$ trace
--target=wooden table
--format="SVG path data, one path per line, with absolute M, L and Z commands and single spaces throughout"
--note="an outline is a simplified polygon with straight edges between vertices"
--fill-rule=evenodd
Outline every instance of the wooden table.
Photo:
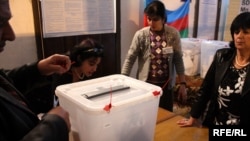
M 173 117 L 162 122 L 158 124 L 156 124 L 155 132 L 154 141 L 208 141 L 208 130 L 207 128 L 189 127 L 180 127 L 177 125 L 177 121 L 183 118 L 185 118 L 181 116 L 177 115 Z
M 176 114 L 172 112 L 171 112 L 159 107 L 158 110 L 157 119 L 156 124 L 158 124 L 175 116 L 176 116 Z

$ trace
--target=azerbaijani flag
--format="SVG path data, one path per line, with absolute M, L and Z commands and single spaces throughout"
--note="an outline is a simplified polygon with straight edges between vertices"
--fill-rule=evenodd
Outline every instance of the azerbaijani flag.
M 188 37 L 188 20 L 189 6 L 190 0 L 186 0 L 183 4 L 183 5 L 179 7 L 179 8 L 174 11 L 171 11 L 166 9 L 167 20 L 166 24 L 167 24 L 176 28 L 180 33 L 181 38 L 185 38 Z M 144 26 L 148 26 L 146 16 L 144 16 Z M 146 5 L 153 1 L 154 0 L 145 0 L 145 8 L 146 6 Z M 162 0 L 160 1 L 165 1 L 163 0 Z

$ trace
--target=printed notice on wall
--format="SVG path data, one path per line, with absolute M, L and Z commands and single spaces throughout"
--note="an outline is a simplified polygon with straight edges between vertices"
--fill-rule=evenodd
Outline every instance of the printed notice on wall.
M 199 13 L 198 24 L 199 22 L 197 36 L 198 38 L 207 39 L 214 39 L 215 29 L 216 25 L 217 9 L 217 0 L 200 0 L 199 11 Z
M 239 13 L 246 12 L 250 12 L 250 0 L 241 0 L 241 4 L 240 2 L 241 5 L 240 6 Z
M 116 0 L 41 0 L 42 21 L 43 23 L 43 32 L 44 38 L 55 37 L 67 36 L 80 35 L 88 34 L 109 33 L 116 33 Z

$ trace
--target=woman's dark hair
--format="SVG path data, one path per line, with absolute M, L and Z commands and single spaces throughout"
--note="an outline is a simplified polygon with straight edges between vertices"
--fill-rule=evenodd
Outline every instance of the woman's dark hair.
M 101 44 L 95 40 L 90 38 L 87 38 L 70 50 L 69 55 L 70 58 L 72 62 L 75 62 L 71 65 L 76 67 L 80 66 L 83 61 L 89 58 L 94 57 L 103 57 L 103 52 L 104 48 L 102 44 Z
M 144 10 L 144 14 L 145 14 L 150 17 L 160 16 L 163 20 L 164 18 L 164 21 L 167 21 L 166 10 L 164 5 L 161 1 L 155 0 L 151 2 L 146 6 L 146 8 Z
M 241 29 L 244 30 L 250 29 L 250 12 L 242 12 L 244 13 L 240 13 L 232 22 L 230 29 L 232 40 L 231 42 L 230 40 L 230 46 L 231 48 L 235 48 L 234 39 L 235 41 L 234 37 L 234 33 L 235 33 L 241 30 Z

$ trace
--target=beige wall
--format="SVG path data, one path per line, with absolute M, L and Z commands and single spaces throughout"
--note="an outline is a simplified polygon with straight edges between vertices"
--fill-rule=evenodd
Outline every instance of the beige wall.
M 227 41 L 231 41 L 231 37 L 230 30 L 231 23 L 235 17 L 239 14 L 240 2 L 242 1 L 238 0 L 230 0 L 229 6 L 229 10 L 227 14 L 226 25 L 225 25 L 224 40 Z
M 31 0 L 10 0 L 10 4 L 12 13 L 12 19 L 10 20 L 10 24 L 11 24 L 16 35 L 16 40 L 12 42 L 7 42 L 6 45 L 4 52 L 1 53 L 0 58 L 0 68 L 4 68 L 9 69 L 19 66 L 26 63 L 33 62 L 37 60 L 37 52 L 34 34 L 34 27 L 32 7 Z

